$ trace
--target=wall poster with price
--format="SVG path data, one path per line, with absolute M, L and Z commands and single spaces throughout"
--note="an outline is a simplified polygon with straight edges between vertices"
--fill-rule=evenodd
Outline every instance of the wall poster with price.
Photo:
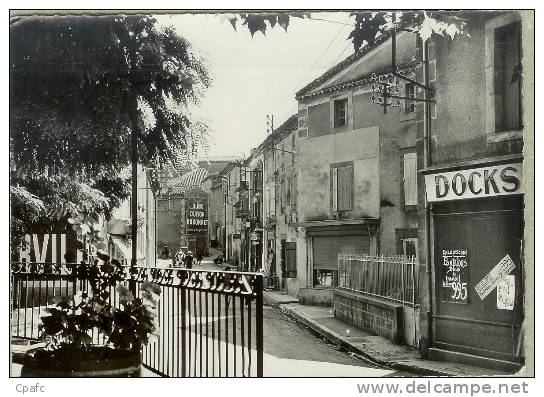
M 440 293 L 442 302 L 446 302 L 462 304 L 468 304 L 469 274 L 469 265 L 468 250 L 461 248 L 454 248 L 452 249 L 443 249 L 440 262 L 442 273 L 440 276 L 441 284 L 441 289 Z

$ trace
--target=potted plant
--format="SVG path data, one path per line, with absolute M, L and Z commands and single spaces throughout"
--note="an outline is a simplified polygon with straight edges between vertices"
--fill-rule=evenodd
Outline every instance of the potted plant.
M 135 298 L 126 286 L 120 284 L 125 278 L 125 271 L 119 262 L 114 259 L 110 261 L 108 255 L 98 255 L 104 261 L 91 264 L 82 263 L 75 271 L 75 276 L 89 285 L 89 289 L 80 291 L 73 296 L 59 296 L 55 298 L 56 306 L 46 309 L 48 315 L 41 317 L 42 336 L 46 343 L 45 347 L 29 350 L 23 359 L 22 377 L 105 377 L 138 376 L 141 366 L 141 348 L 157 330 L 157 306 L 160 290 L 158 285 L 148 282 L 142 283 L 140 287 L 140 297 Z M 100 345 L 91 336 L 99 334 Z M 113 290 L 117 292 L 115 299 L 112 295 Z M 118 308 L 113 305 L 114 301 L 119 303 Z

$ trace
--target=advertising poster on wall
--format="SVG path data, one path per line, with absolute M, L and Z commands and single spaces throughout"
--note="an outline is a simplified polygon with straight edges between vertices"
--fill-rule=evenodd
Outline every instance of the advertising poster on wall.
M 206 197 L 190 197 L 186 199 L 186 234 L 206 234 L 208 230 L 208 203 Z
M 441 264 L 442 263 L 441 290 L 441 301 L 460 304 L 468 304 L 468 268 L 469 264 L 468 257 L 468 249 L 444 249 L 442 252 Z

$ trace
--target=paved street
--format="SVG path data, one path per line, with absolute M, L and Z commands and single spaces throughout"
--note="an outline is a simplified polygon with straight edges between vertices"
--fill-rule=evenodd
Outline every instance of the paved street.
M 308 330 L 300 326 L 278 310 L 265 304 L 263 311 L 264 343 L 264 376 L 295 377 L 299 376 L 322 377 L 368 377 L 397 376 L 402 374 L 387 369 L 383 369 L 339 351 L 336 347 L 318 338 Z M 204 306 L 192 312 L 190 318 L 194 351 L 187 358 L 190 374 L 200 374 L 200 344 L 202 344 L 203 355 L 202 362 L 203 372 L 206 373 L 205 352 L 208 348 L 209 373 L 211 377 L 213 364 L 216 377 L 220 360 L 225 372 L 225 351 L 229 351 L 229 376 L 232 376 L 234 352 L 239 363 L 235 376 L 243 376 L 241 361 L 245 360 L 245 368 L 251 367 L 251 372 L 255 371 L 256 356 L 255 351 L 255 332 L 254 307 L 251 315 L 253 323 L 251 333 L 251 349 L 249 354 L 247 347 L 248 342 L 247 325 L 248 320 L 247 309 L 243 310 L 246 329 L 244 347 L 241 340 L 242 318 L 238 299 L 236 303 L 235 328 L 232 323 L 233 318 L 230 305 L 226 316 L 223 307 L 223 298 L 221 298 L 221 313 L 211 314 L 211 307 L 209 303 L 207 312 Z M 194 269 L 211 270 L 222 270 L 222 266 L 214 264 L 211 257 L 203 260 L 201 266 L 194 266 Z M 167 325 L 164 330 L 163 340 L 172 340 L 175 352 L 177 344 L 177 335 L 172 335 Z M 211 335 L 217 335 L 218 331 L 221 339 L 220 348 L 217 342 L 217 336 L 212 340 Z M 171 357 L 172 361 L 169 367 L 176 367 L 177 357 Z M 177 328 L 179 319 L 171 318 Z M 235 346 L 233 342 L 233 330 L 236 329 Z M 197 293 L 196 300 L 198 306 L 200 298 Z M 191 305 L 193 304 L 195 296 L 191 296 Z M 228 323 L 228 338 L 225 330 Z M 252 361 L 249 365 L 249 355 Z
M 228 361 L 229 369 L 228 376 L 245 376 L 256 373 L 256 354 L 255 305 L 249 312 L 246 307 L 240 308 L 240 298 L 226 300 L 224 295 L 213 294 L 213 310 L 212 306 L 212 295 L 208 293 L 208 305 L 204 293 L 196 293 L 187 294 L 187 301 L 190 307 L 190 314 L 186 316 L 186 324 L 191 331 L 186 333 L 187 346 L 191 346 L 191 350 L 185 352 L 187 360 L 187 367 L 191 376 L 225 376 L 226 365 Z M 301 376 L 320 377 L 364 377 L 403 376 L 397 372 L 380 368 L 340 351 L 333 345 L 319 338 L 275 308 L 265 305 L 263 309 L 264 355 L 264 376 L 293 377 Z M 161 325 L 158 339 L 150 344 L 149 349 L 144 351 L 144 362 L 172 376 L 178 376 L 181 368 L 181 336 L 182 328 L 177 291 L 170 288 L 163 288 L 160 311 Z M 223 270 L 223 266 L 213 263 L 212 257 L 206 257 L 200 266 L 195 265 L 193 269 L 208 270 Z M 168 268 L 171 262 L 166 260 L 158 263 L 160 267 Z M 30 319 L 30 315 L 20 317 L 23 322 Z M 237 361 L 237 368 L 234 372 L 234 355 Z M 251 326 L 248 333 L 248 323 L 251 316 Z M 39 317 L 38 311 L 34 317 Z

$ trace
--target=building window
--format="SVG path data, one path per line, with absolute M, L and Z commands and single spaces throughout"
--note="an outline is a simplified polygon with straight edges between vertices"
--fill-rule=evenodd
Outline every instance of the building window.
M 290 278 L 296 278 L 297 274 L 296 257 L 296 242 L 286 242 L 285 247 L 285 258 L 286 262 L 285 277 Z
M 333 212 L 344 211 L 348 211 L 353 209 L 353 163 L 344 163 L 340 165 L 333 165 L 331 168 L 331 192 L 332 210 Z
M 413 84 L 408 83 L 404 85 L 405 93 L 405 97 L 410 98 L 415 98 L 415 88 Z M 414 102 L 406 100 L 404 102 L 404 113 L 407 114 L 411 113 L 415 111 L 415 102 Z
M 413 206 L 417 205 L 417 154 L 414 152 L 404 154 L 403 159 L 403 175 L 404 197 L 404 206 Z
M 337 286 L 338 271 L 334 270 L 324 269 L 314 269 L 313 276 L 314 280 L 314 286 Z
M 347 122 L 347 107 L 348 101 L 346 97 L 345 99 L 335 100 L 334 103 L 334 127 L 338 127 L 345 126 Z
M 521 104 L 521 80 L 522 76 L 521 63 L 521 22 L 517 21 L 494 29 L 494 89 L 495 111 L 495 131 L 499 132 L 522 129 Z
M 403 251 L 402 253 L 404 256 L 411 257 L 413 256 L 416 257 L 418 256 L 417 251 L 418 253 L 418 239 L 416 238 L 404 238 L 406 239 L 402 239 L 402 245 Z

